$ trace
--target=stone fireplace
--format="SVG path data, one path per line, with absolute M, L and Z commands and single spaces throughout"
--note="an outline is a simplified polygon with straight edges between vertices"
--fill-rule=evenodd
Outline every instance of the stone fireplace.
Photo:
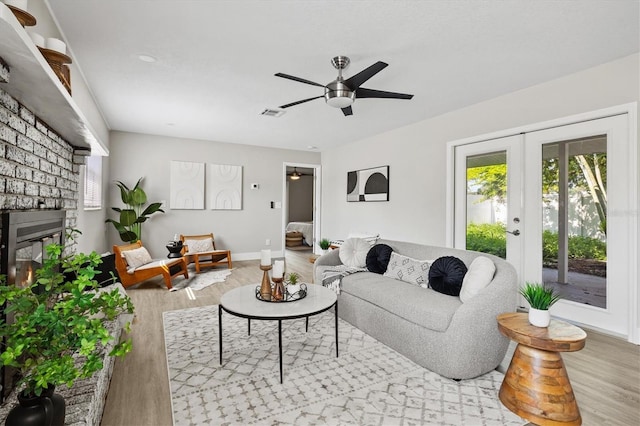
M 46 258 L 46 246 L 50 244 L 63 244 L 65 239 L 65 210 L 42 210 L 40 211 L 5 211 L 0 214 L 0 273 L 6 277 L 6 285 L 26 286 L 34 282 L 37 270 Z M 2 382 L 2 390 L 1 401 L 12 391 L 16 378 L 14 369 L 3 367 L 1 372 Z M 10 323 L 11 318 L 5 314 L 3 305 L 2 310 L 2 319 Z

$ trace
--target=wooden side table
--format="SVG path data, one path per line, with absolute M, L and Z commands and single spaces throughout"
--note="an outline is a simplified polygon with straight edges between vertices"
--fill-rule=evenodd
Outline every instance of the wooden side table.
M 578 351 L 584 347 L 587 334 L 581 329 L 566 322 L 552 319 L 548 328 L 530 326 L 527 313 L 506 313 L 497 316 L 498 326 L 501 333 L 518 344 L 500 389 L 499 397 L 503 404 L 516 414 L 538 425 L 581 425 L 582 421 L 576 400 L 560 352 Z

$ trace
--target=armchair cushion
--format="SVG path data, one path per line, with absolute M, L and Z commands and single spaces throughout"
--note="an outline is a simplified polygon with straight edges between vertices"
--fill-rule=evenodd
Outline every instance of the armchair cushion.
M 153 261 L 149 253 L 145 247 L 140 247 L 140 248 L 129 250 L 123 251 L 122 253 L 127 263 L 127 272 L 131 274 L 137 268 L 143 265 L 148 264 Z
M 188 239 L 184 241 L 184 245 L 186 245 L 188 249 L 188 253 L 198 253 L 214 251 L 213 240 L 210 238 L 206 238 L 204 239 Z

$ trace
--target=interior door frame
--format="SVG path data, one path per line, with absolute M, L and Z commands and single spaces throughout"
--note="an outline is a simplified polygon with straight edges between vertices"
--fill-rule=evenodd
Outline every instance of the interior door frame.
M 640 344 L 640 318 L 638 308 L 640 304 L 640 294 L 637 283 L 640 272 L 640 267 L 637 261 L 640 250 L 638 236 L 638 190 L 639 184 L 638 165 L 638 113 L 637 102 L 633 102 L 550 120 L 451 141 L 447 143 L 446 155 L 447 167 L 445 218 L 445 240 L 448 247 L 454 247 L 455 205 L 455 146 L 469 144 L 521 134 L 574 124 L 597 119 L 626 114 L 628 126 L 629 154 L 629 204 L 635 212 L 627 212 L 630 216 L 628 221 L 629 231 L 629 242 L 628 247 L 630 259 L 636 259 L 636 265 L 629 265 L 629 281 L 637 285 L 630 285 L 629 292 L 629 323 L 627 339 L 631 343 Z
M 282 256 L 285 256 L 286 244 L 286 238 L 285 234 L 287 223 L 289 206 L 288 203 L 287 176 L 287 167 L 310 168 L 314 170 L 314 183 L 313 188 L 314 192 L 313 197 L 314 202 L 313 209 L 313 253 L 318 254 L 320 253 L 319 243 L 320 239 L 321 205 L 321 182 L 322 168 L 320 164 L 314 164 L 294 162 L 283 162 L 282 199 L 282 225 L 281 238 Z

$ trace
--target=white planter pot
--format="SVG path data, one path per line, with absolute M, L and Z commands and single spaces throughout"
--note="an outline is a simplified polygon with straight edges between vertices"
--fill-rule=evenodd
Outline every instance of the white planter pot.
M 287 287 L 287 292 L 291 295 L 292 295 L 300 291 L 301 285 L 299 284 L 294 285 L 288 284 Z
M 328 249 L 321 249 L 321 254 L 323 255 L 327 253 L 328 251 Z
M 529 310 L 528 317 L 530 324 L 539 327 L 548 327 L 550 323 L 550 314 L 549 310 L 542 310 L 531 308 Z

